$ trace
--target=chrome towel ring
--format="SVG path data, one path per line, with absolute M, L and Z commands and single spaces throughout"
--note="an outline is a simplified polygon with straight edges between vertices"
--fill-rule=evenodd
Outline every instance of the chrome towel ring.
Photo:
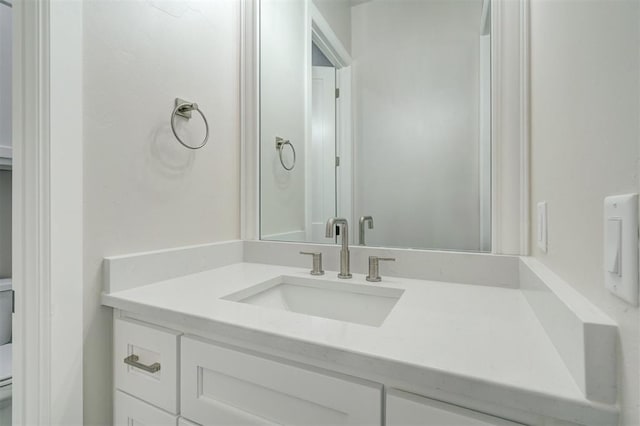
M 208 141 L 209 135 L 209 127 L 208 122 L 204 114 L 196 103 L 189 102 L 179 98 L 175 98 L 175 107 L 172 112 L 170 122 L 172 131 L 177 140 L 186 148 L 194 150 L 204 147 Z M 200 145 L 195 146 L 189 145 L 183 141 L 177 133 L 175 126 L 175 118 L 178 116 L 182 117 L 188 120 L 192 118 L 192 111 L 198 112 L 204 121 L 206 132 L 204 139 Z
M 279 158 L 281 164 L 285 170 L 290 171 L 294 169 L 296 162 L 296 152 L 294 147 L 290 141 L 276 136 L 275 145 L 276 143 L 276 149 L 278 150 Z M 287 167 L 283 159 L 283 148 L 287 145 L 291 148 L 293 155 L 293 161 L 290 167 Z

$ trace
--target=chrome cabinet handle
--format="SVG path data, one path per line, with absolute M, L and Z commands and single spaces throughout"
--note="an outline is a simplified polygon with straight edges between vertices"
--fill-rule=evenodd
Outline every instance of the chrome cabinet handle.
M 131 366 L 142 370 L 146 372 L 153 373 L 160 371 L 161 367 L 160 363 L 156 362 L 150 365 L 146 365 L 139 362 L 139 357 L 133 353 L 132 355 L 128 356 L 124 359 L 124 363 Z

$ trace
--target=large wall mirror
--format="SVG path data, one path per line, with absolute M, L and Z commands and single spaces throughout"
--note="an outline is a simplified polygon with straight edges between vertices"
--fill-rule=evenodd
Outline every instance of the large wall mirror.
M 351 245 L 475 251 L 491 251 L 491 113 L 490 0 L 260 0 L 260 239 L 335 244 L 335 238 L 325 238 L 325 224 L 330 217 L 343 217 L 349 220 Z

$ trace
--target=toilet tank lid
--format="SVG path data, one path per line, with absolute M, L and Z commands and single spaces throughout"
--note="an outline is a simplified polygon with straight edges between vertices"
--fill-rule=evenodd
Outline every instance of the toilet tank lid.
M 0 279 L 0 292 L 10 290 L 12 289 L 12 279 L 10 278 L 6 278 L 4 279 Z

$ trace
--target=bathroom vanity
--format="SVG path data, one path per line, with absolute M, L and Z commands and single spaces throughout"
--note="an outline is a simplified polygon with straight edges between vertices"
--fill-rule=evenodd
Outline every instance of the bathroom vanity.
M 313 250 L 317 245 L 237 241 L 106 259 L 104 269 L 107 286 L 102 302 L 114 309 L 114 423 L 227 425 L 231 424 L 490 425 L 612 425 L 617 423 L 615 380 L 615 324 L 527 258 L 489 255 L 364 248 L 353 249 L 353 279 L 337 279 L 337 247 L 323 247 L 329 265 L 324 276 L 310 276 L 307 258 L 296 254 L 300 249 Z M 365 281 L 363 258 L 383 252 L 398 257 L 394 270 L 388 267 L 380 284 Z M 599 347 L 596 360 L 584 356 L 589 345 Z M 439 270 L 417 268 L 432 262 L 440 263 Z M 590 368 L 595 361 L 600 369 Z

